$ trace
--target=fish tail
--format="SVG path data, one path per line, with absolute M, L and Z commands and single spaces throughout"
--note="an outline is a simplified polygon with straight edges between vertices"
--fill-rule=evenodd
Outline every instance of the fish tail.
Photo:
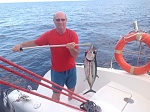
M 90 92 L 96 93 L 97 92 L 91 89 L 89 90 L 82 95 L 84 95 Z

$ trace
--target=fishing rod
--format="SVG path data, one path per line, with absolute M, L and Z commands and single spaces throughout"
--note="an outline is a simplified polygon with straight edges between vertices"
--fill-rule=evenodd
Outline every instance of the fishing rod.
M 20 51 L 28 49 L 39 48 L 47 48 L 60 47 L 66 47 L 67 44 L 62 44 L 58 45 L 46 45 L 40 46 L 26 47 L 20 48 Z M 91 43 L 84 43 L 82 44 L 75 44 L 75 46 L 91 46 Z
M 79 108 L 66 103 L 52 99 L 52 98 L 46 96 L 33 91 L 28 90 L 24 88 L 22 88 L 20 87 L 5 81 L 1 80 L 0 79 L 0 84 L 4 84 L 3 85 L 11 87 L 16 89 L 19 90 L 29 93 L 33 95 L 35 95 L 39 97 L 44 98 L 51 101 L 61 104 L 65 106 L 67 106 L 74 109 L 84 112 L 85 112 L 85 111 Z
M 43 77 L 28 70 L 10 61 L 5 59 L 6 58 L 4 58 L 0 56 L 0 60 L 6 63 L 19 69 L 31 75 L 44 81 L 48 83 L 53 84 L 53 85 L 58 87 L 74 95 L 75 96 L 76 96 L 86 101 L 88 100 L 83 97 L 65 88 L 49 80 L 45 78 L 43 78 Z M 24 78 L 25 78 L 31 81 L 34 81 L 34 79 L 31 78 L 21 74 L 22 73 L 19 73 L 9 68 L 2 65 L 0 65 L 0 68 L 2 68 L 10 72 L 14 72 L 13 73 L 23 77 Z M 82 100 L 75 98 L 77 97 L 71 97 L 79 101 L 83 102 L 85 101 L 80 101 Z M 35 83 L 38 83 L 39 84 L 39 82 L 37 82 L 35 79 Z M 66 95 L 66 93 L 62 93 L 64 92 L 61 93 Z M 56 88 L 51 88 L 51 87 L 49 88 L 54 89 Z M 45 85 L 46 84 L 42 85 L 45 86 Z M 60 90 L 55 90 L 58 91 Z M 40 83 L 41 84 L 41 81 Z M 68 97 L 68 94 L 67 95 Z

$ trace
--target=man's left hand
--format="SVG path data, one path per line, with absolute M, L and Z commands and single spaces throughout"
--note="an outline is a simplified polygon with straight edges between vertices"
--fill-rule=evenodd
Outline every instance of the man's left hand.
M 74 49 L 75 45 L 75 42 L 70 42 L 72 43 L 67 43 L 66 46 L 66 48 L 70 49 L 68 50 Z

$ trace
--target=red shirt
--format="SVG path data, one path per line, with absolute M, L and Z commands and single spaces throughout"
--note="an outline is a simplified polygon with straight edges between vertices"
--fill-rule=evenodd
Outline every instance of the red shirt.
M 46 32 L 40 36 L 40 37 L 35 40 L 35 43 L 40 46 L 45 45 L 57 45 L 66 44 L 72 42 L 76 42 L 74 43 L 78 44 L 78 38 L 77 34 L 73 31 L 69 29 L 66 29 L 66 32 L 64 34 L 60 35 L 56 30 L 57 29 L 52 29 L 54 30 L 51 30 L 47 32 Z M 50 48 L 51 52 L 51 58 L 52 66 L 51 68 L 56 71 L 60 72 L 68 70 L 75 67 L 76 66 L 74 57 L 70 54 L 69 50 L 65 47 L 52 47 Z M 77 49 L 78 49 L 78 46 L 74 47 Z

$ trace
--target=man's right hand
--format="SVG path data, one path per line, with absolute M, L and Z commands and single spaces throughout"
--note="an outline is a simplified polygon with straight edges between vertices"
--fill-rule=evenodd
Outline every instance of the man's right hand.
M 15 46 L 12 48 L 12 51 L 16 52 L 20 52 L 22 47 L 23 46 L 19 44 Z

